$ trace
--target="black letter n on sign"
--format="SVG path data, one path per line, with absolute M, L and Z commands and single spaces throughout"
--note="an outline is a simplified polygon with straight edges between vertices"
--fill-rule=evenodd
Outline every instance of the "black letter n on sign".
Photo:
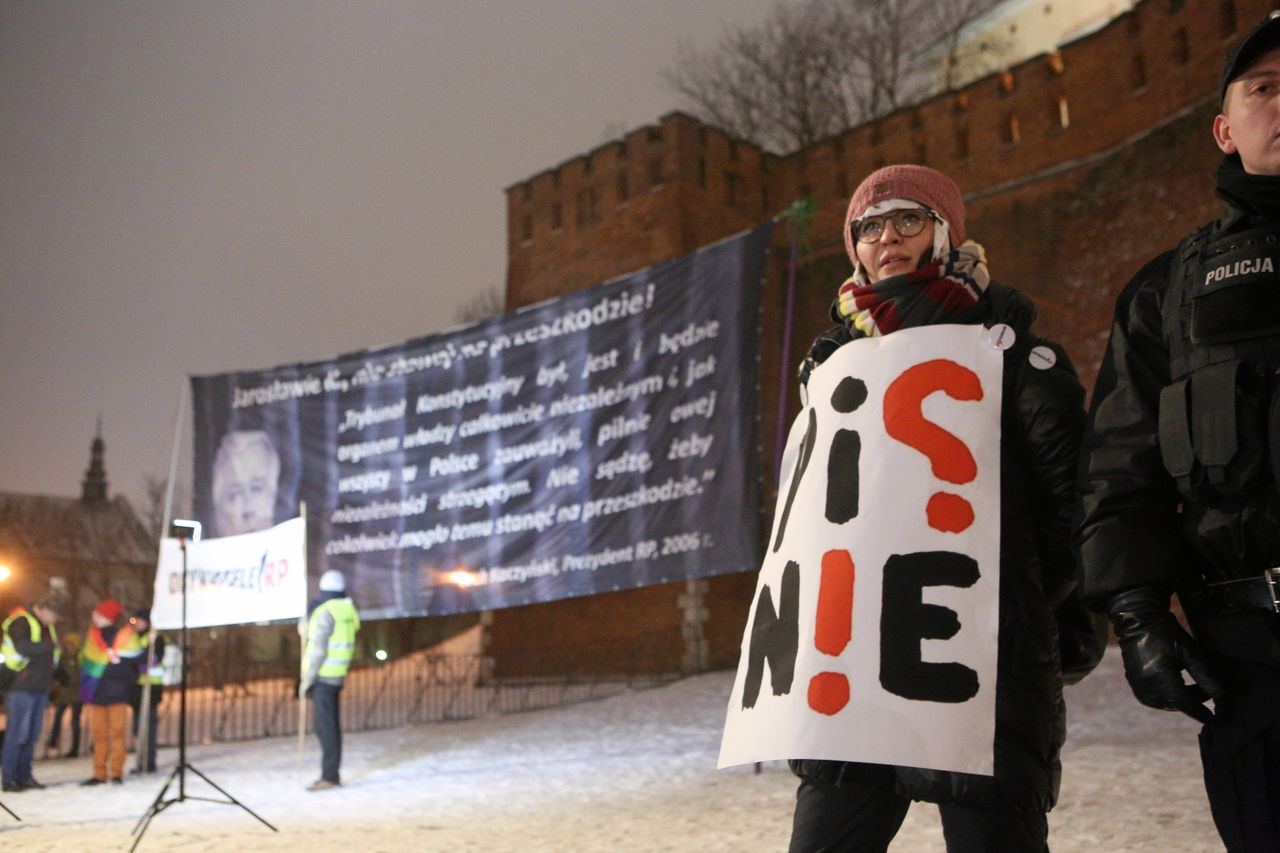
M 948 640 L 960 630 L 960 624 L 955 612 L 949 608 L 922 602 L 922 590 L 928 586 L 970 587 L 977 581 L 980 575 L 976 561 L 964 555 L 948 552 L 925 552 L 907 555 L 893 555 L 885 562 L 881 624 L 880 681 L 886 690 L 908 699 L 952 703 L 964 702 L 976 695 L 979 687 L 977 672 L 957 662 L 942 663 L 924 662 L 921 656 L 921 640 L 926 639 Z
M 799 565 L 789 560 L 782 574 L 778 607 L 776 611 L 768 585 L 761 588 L 751 630 L 748 651 L 748 666 L 744 681 L 743 709 L 753 708 L 758 698 L 762 680 L 764 662 L 768 660 L 772 691 L 775 696 L 789 694 L 792 685 L 798 648 L 799 586 Z

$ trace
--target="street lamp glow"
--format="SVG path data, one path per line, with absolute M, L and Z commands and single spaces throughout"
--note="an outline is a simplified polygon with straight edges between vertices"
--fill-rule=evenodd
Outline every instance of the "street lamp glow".
M 387 652 L 383 649 L 378 649 L 375 653 L 375 658 L 380 661 L 385 661 L 388 656 Z
M 458 569 L 448 573 L 446 577 L 447 581 L 452 584 L 459 587 L 471 587 L 479 584 L 479 580 L 475 573 L 464 569 Z
M 11 575 L 11 571 L 8 567 L 4 565 L 0 565 L 0 582 L 6 581 Z

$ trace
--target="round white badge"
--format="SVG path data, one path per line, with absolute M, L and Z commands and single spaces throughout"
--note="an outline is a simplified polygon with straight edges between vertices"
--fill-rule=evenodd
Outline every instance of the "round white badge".
M 1012 347 L 1016 340 L 1016 333 L 1009 324 L 999 323 L 988 328 L 984 336 L 986 341 L 999 351 L 1003 351 Z
M 1040 345 L 1031 349 L 1028 358 L 1031 365 L 1036 368 L 1042 370 L 1047 370 L 1051 368 L 1056 364 L 1057 356 L 1055 351 L 1051 347 Z

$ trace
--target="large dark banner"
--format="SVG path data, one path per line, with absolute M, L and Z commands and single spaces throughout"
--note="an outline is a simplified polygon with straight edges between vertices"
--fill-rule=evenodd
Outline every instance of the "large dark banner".
M 309 575 L 340 568 L 366 618 L 443 614 L 539 602 L 759 567 L 757 419 L 757 319 L 769 225 L 663 264 L 460 330 L 320 362 L 192 379 L 195 421 L 194 511 L 212 537 L 264 529 L 307 508 Z

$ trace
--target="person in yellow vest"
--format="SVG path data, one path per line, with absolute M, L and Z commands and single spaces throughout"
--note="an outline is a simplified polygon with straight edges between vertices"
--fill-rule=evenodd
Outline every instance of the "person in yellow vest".
M 340 694 L 355 651 L 356 635 L 361 625 L 356 607 L 345 591 L 345 578 L 338 570 L 328 570 L 321 577 L 319 584 L 320 598 L 311 611 L 306 631 L 306 641 L 302 657 L 299 699 L 312 698 L 315 715 L 315 730 L 322 748 L 321 777 L 309 786 L 307 790 L 316 791 L 340 787 L 339 767 L 341 760 Z
M 46 787 L 34 778 L 32 771 L 34 748 L 38 742 L 54 674 L 60 655 L 60 647 L 55 626 L 61 612 L 61 604 L 52 598 L 45 598 L 29 607 L 16 606 L 3 621 L 0 647 L 7 686 L 5 697 L 7 720 L 3 748 L 0 752 L 0 773 L 3 792 L 16 792 Z
M 163 635 L 151 633 L 150 610 L 146 608 L 137 611 L 129 620 L 129 624 L 138 635 L 143 645 L 139 674 L 130 697 L 130 703 L 133 710 L 132 732 L 135 739 L 139 738 L 144 693 L 149 695 L 147 711 L 148 724 L 146 731 L 146 758 L 143 772 L 155 772 L 156 766 L 158 707 L 163 697 L 164 687 L 164 671 L 163 662 L 167 641 Z

